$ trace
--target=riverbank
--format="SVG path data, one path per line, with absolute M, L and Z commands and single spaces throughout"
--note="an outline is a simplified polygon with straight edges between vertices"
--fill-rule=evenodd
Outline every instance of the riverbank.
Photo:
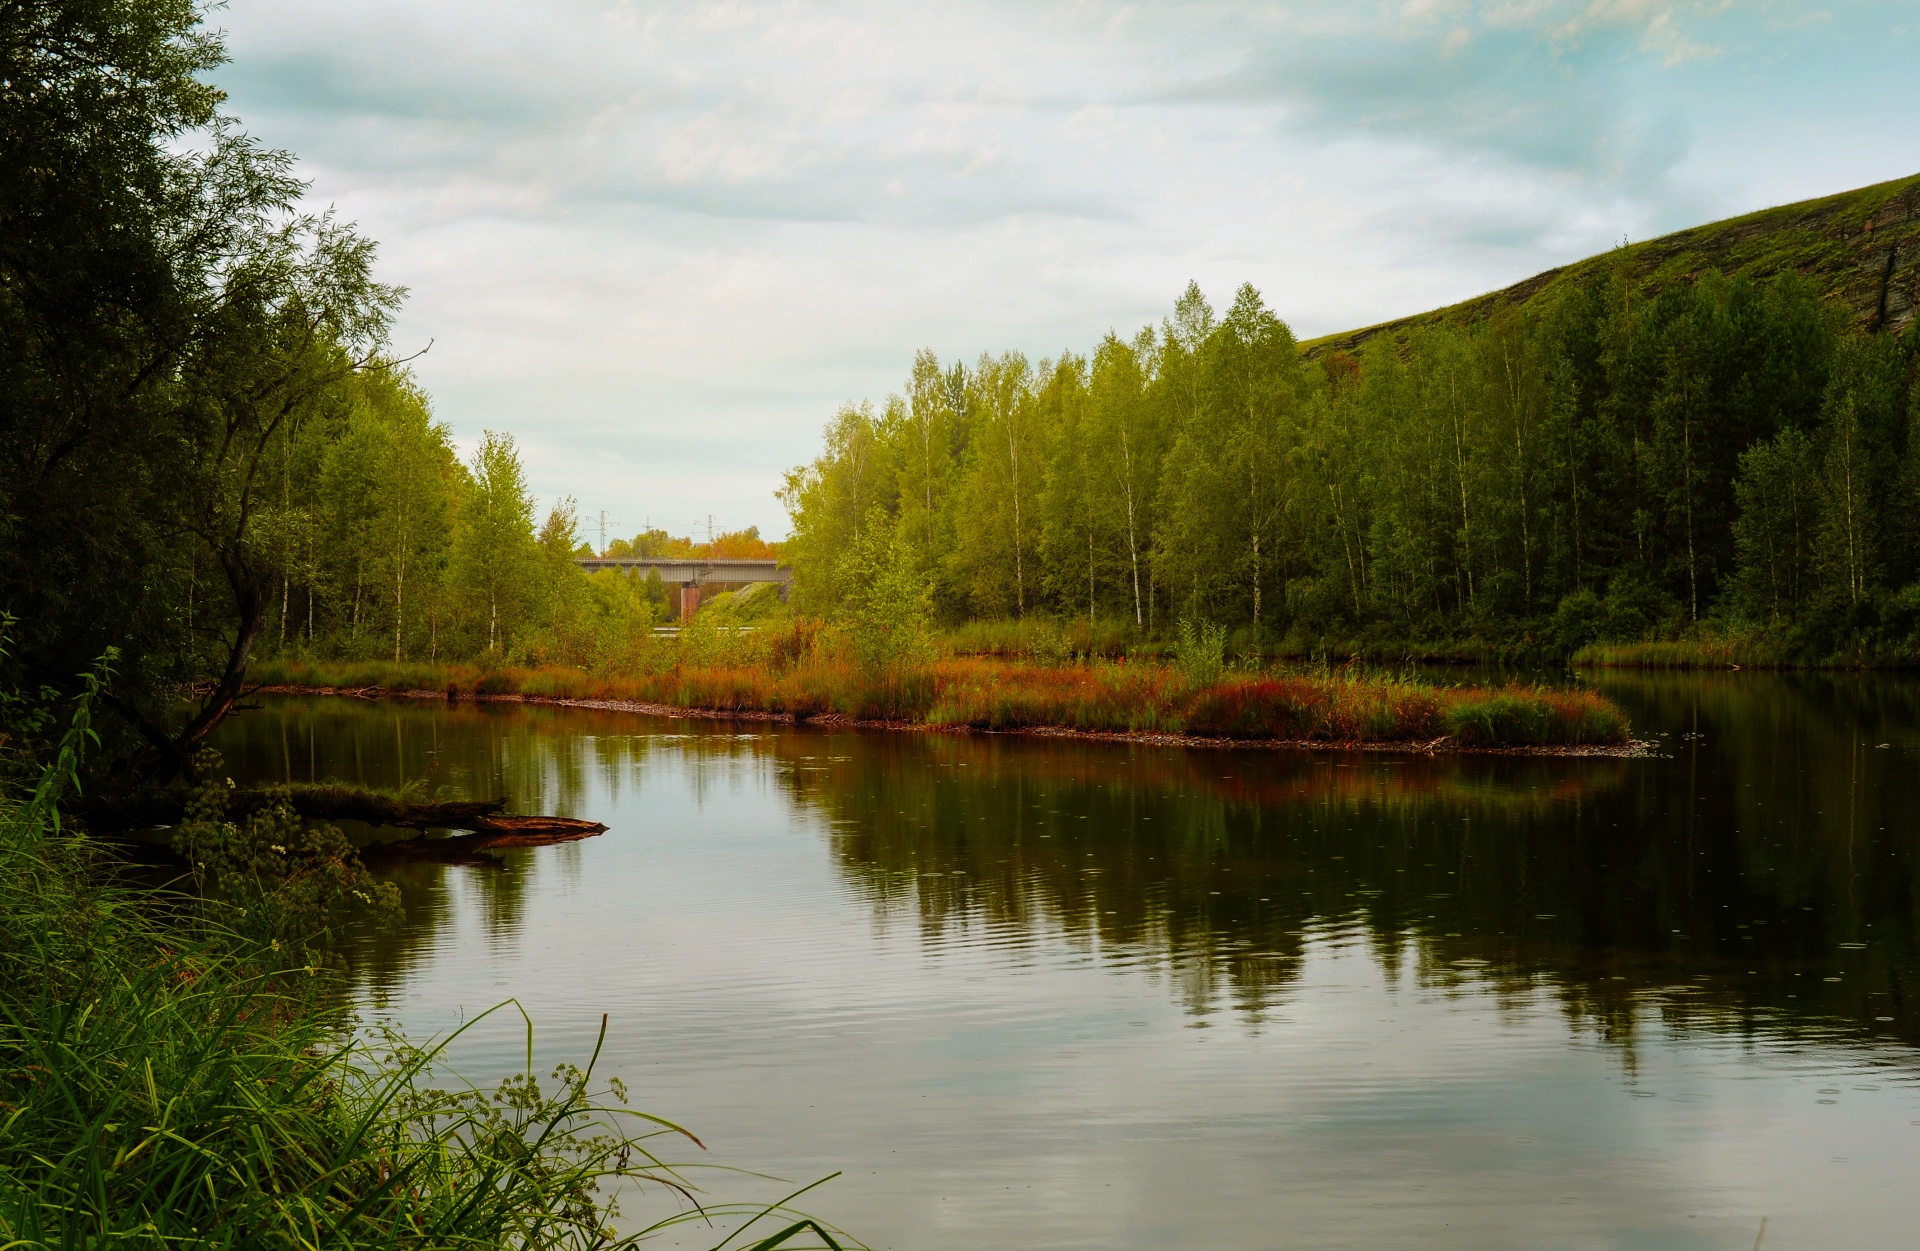
M 1808 653 L 1766 636 L 1734 637 L 1591 644 L 1576 651 L 1569 660 L 1572 665 L 1585 668 L 1658 669 L 1767 669 L 1813 671 L 1906 671 L 1920 668 L 1920 654 L 1900 648 L 1859 649 L 1828 654 Z
M 253 667 L 252 681 L 271 691 L 508 700 L 683 715 L 885 728 L 1071 736 L 1179 745 L 1313 746 L 1376 749 L 1543 751 L 1618 754 L 1638 752 L 1624 711 L 1594 691 L 1533 685 L 1455 686 L 1369 672 L 1230 673 L 1196 684 L 1171 667 L 1139 662 L 1047 666 L 964 657 L 878 673 L 831 661 L 715 667 L 680 666 L 611 677 L 556 666 L 536 669 L 359 662 L 263 661 Z
M 1343 635 L 1288 634 L 1275 640 L 1238 632 L 1226 640 L 1226 651 L 1236 656 L 1255 655 L 1267 663 L 1305 665 L 1354 662 L 1386 668 L 1413 665 L 1675 670 L 1682 669 L 1749 669 L 1897 671 L 1920 668 L 1920 645 L 1881 630 L 1864 637 L 1838 633 L 1812 634 L 1780 626 L 1699 626 L 1683 636 L 1569 643 L 1559 640 L 1546 625 L 1511 636 L 1451 635 L 1407 637 L 1379 628 Z M 941 652 L 955 656 L 1054 664 L 1073 657 L 1163 662 L 1176 650 L 1168 640 L 1141 639 L 1127 622 L 1029 620 L 979 620 L 943 629 L 937 638 Z
M 177 892 L 138 885 L 60 810 L 89 739 L 85 704 L 32 795 L 0 794 L 0 1167 L 0 1245 L 30 1251 L 83 1246 L 303 1248 L 632 1248 L 651 1235 L 696 1219 L 743 1233 L 763 1220 L 787 1226 L 740 1245 L 747 1250 L 840 1245 L 820 1226 L 773 1205 L 691 1204 L 693 1186 L 665 1157 L 700 1144 L 678 1127 L 628 1108 L 620 1081 L 593 1073 L 600 1048 L 539 1078 L 532 1072 L 533 1024 L 527 1021 L 527 1069 L 489 1090 L 437 1087 L 450 1037 L 423 1048 L 388 1030 L 358 1031 L 332 938 L 339 907 L 383 895 L 335 830 L 304 825 L 284 804 L 248 815 L 227 810 L 231 783 L 210 774 L 173 833 L 192 845 L 197 887 Z M 635 1208 L 650 1192 L 668 1210 L 639 1230 L 615 1231 L 616 1195 Z M 511 1002 L 469 1020 L 520 1010 Z

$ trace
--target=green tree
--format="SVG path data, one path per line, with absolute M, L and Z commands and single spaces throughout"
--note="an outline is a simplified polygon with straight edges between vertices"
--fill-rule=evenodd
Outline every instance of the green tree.
M 260 147 L 218 111 L 223 97 L 200 77 L 223 60 L 218 37 L 199 27 L 200 7 L 182 0 L 54 0 L 0 11 L 6 65 L 0 90 L 0 400 L 0 598 L 21 621 L 17 658 L 47 681 L 65 682 L 110 644 L 127 657 L 118 683 L 101 698 L 143 742 L 131 761 L 176 773 L 234 705 L 278 582 L 275 542 L 252 527 L 271 495 L 278 448 L 321 411 L 334 387 L 359 370 L 384 367 L 386 325 L 400 293 L 372 280 L 372 245 L 329 217 L 302 214 L 290 156 Z M 181 680 L 210 678 L 196 707 L 181 714 L 174 692 Z
M 349 632 L 350 650 L 373 650 L 360 645 L 362 626 L 381 619 L 394 661 L 404 659 L 408 634 L 427 634 L 429 651 L 438 651 L 437 614 L 451 554 L 452 527 L 466 475 L 452 448 L 448 428 L 433 421 L 424 395 L 404 376 L 386 374 L 358 379 L 348 390 L 349 413 L 338 436 L 331 440 L 320 469 L 319 490 L 329 506 L 329 535 L 332 559 L 351 567 L 337 576 L 341 585 L 351 578 L 353 593 Z
M 1035 384 L 1035 370 L 1023 354 L 1011 352 L 998 357 L 983 355 L 970 374 L 970 406 L 976 414 L 955 503 L 967 524 L 957 527 L 948 567 L 975 609 L 1024 616 L 1041 588 L 1038 546 L 1040 528 L 1036 504 L 1046 471 Z
M 1155 526 L 1154 489 L 1165 452 L 1165 432 L 1161 406 L 1150 403 L 1147 391 L 1158 352 L 1153 330 L 1147 327 L 1129 344 L 1109 333 L 1096 350 L 1092 361 L 1083 444 L 1091 477 L 1090 504 L 1114 539 L 1124 563 L 1123 574 L 1136 628 L 1148 625 L 1142 577 L 1150 577 L 1151 556 L 1150 539 Z
M 843 405 L 827 427 L 825 451 L 812 464 L 789 471 L 778 494 L 791 519 L 791 534 L 785 546 L 795 570 L 794 601 L 802 609 L 822 613 L 830 612 L 841 599 L 840 558 L 860 538 L 867 516 L 876 505 L 886 509 L 898 498 L 891 450 L 884 442 L 870 405 Z
M 1820 491 L 1820 460 L 1809 436 L 1791 427 L 1772 440 L 1754 445 L 1743 454 L 1736 490 L 1739 512 L 1733 528 L 1739 564 L 1734 582 L 1736 610 L 1752 620 L 1786 620 L 1796 615 L 1811 587 Z
M 497 654 L 505 651 L 509 634 L 527 624 L 526 615 L 536 593 L 540 559 L 532 528 L 533 506 L 512 436 L 486 431 L 470 465 L 472 482 L 453 555 L 453 577 L 486 626 L 486 649 Z
M 904 523 L 876 505 L 864 521 L 858 538 L 842 556 L 838 583 L 843 592 L 837 615 L 847 625 L 847 639 L 860 665 L 870 671 L 890 671 L 926 658 L 929 653 L 931 594 L 919 560 L 906 536 Z

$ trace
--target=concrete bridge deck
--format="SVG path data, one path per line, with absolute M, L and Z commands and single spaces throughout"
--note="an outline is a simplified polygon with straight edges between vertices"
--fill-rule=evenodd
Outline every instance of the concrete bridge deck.
M 792 570 L 774 560 L 612 557 L 582 557 L 575 562 L 588 573 L 608 568 L 643 578 L 657 570 L 663 582 L 685 586 L 703 586 L 715 584 L 744 584 L 756 582 L 791 583 Z

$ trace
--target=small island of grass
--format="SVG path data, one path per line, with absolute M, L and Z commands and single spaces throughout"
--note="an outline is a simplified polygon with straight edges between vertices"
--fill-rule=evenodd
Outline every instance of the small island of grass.
M 798 622 L 760 633 L 728 635 L 698 630 L 657 642 L 624 671 L 607 672 L 568 667 L 271 660 L 255 664 L 253 677 L 266 690 L 427 696 L 630 708 L 637 711 L 896 728 L 1135 738 L 1161 742 L 1482 750 L 1633 750 L 1628 720 L 1622 710 L 1595 691 L 1530 684 L 1466 685 L 1356 668 L 1227 668 L 1216 660 L 1087 657 L 1054 661 L 945 654 L 881 664 L 864 664 L 844 638 L 814 623 Z

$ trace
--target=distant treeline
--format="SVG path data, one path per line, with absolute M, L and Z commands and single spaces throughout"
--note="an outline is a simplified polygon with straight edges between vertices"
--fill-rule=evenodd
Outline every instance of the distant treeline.
M 1569 650 L 1596 640 L 1678 636 L 1700 627 L 1772 631 L 1803 649 L 1908 644 L 1920 619 L 1920 462 L 1916 462 L 1916 334 L 1865 334 L 1850 314 L 1793 273 L 1765 283 L 1712 273 L 1650 293 L 1614 270 L 1544 303 L 1508 309 L 1476 325 L 1422 329 L 1309 361 L 1254 288 L 1243 286 L 1222 318 L 1191 284 L 1162 325 L 1035 365 L 1017 352 L 949 365 L 922 351 L 900 396 L 843 407 L 828 426 L 823 454 L 786 481 L 797 603 L 827 612 L 854 591 L 841 558 L 869 526 L 890 527 L 946 620 L 1033 614 L 1125 619 L 1144 632 L 1164 632 L 1172 618 L 1209 618 L 1304 648 L 1485 638 Z
M 596 554 L 581 536 L 575 501 L 563 497 L 539 523 L 512 437 L 488 432 L 469 462 L 456 456 L 447 427 L 434 421 L 425 398 L 402 372 L 363 371 L 341 380 L 317 409 L 267 449 L 267 484 L 255 523 L 255 555 L 275 576 L 260 647 L 266 654 L 404 660 L 467 660 L 489 653 L 521 663 L 617 664 L 644 643 L 652 624 L 670 614 L 668 592 L 657 573 L 644 580 L 609 571 L 586 574 L 575 559 Z M 753 530 L 718 535 L 706 544 L 654 529 L 608 543 L 607 556 L 770 557 L 775 550 Z

